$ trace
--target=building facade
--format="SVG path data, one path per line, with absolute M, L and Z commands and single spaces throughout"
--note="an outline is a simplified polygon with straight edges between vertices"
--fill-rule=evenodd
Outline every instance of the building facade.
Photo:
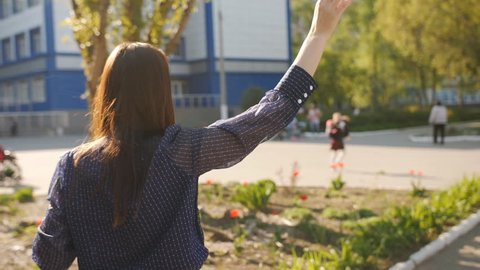
M 239 112 L 239 105 L 244 91 L 254 86 L 267 90 L 273 88 L 291 63 L 290 0 L 244 0 L 240 1 L 222 0 L 213 0 L 206 2 L 200 1 L 197 11 L 192 15 L 176 54 L 170 58 L 172 86 L 179 122 L 185 121 L 190 125 L 200 125 L 219 117 L 220 71 L 220 44 L 223 44 L 223 54 L 228 104 L 232 114 Z M 0 133 L 15 122 L 21 130 L 30 131 L 43 128 L 60 132 L 65 129 L 71 131 L 85 130 L 87 103 L 82 97 L 85 90 L 85 79 L 81 65 L 82 60 L 70 27 L 64 23 L 70 12 L 70 0 L 0 0 Z M 220 13 L 223 19 L 220 27 Z M 222 36 L 219 29 L 223 27 Z

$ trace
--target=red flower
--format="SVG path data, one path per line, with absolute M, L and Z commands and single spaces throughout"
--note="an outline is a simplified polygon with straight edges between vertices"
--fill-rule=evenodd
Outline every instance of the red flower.
M 240 211 L 236 209 L 232 209 L 231 211 L 230 209 L 230 217 L 234 219 L 238 218 L 240 215 Z
M 38 227 L 43 223 L 43 219 L 42 218 L 38 218 L 36 222 L 36 226 Z
M 207 185 L 211 185 L 215 182 L 211 179 L 208 179 L 206 183 Z
M 410 175 L 415 175 L 415 170 L 414 169 L 410 169 L 409 172 Z
M 271 212 L 272 215 L 278 215 L 279 213 L 279 211 L 274 209 L 272 209 Z
M 293 176 L 296 177 L 300 176 L 299 175 L 299 171 L 298 170 L 294 170 L 293 172 Z
M 423 176 L 424 175 L 422 171 L 418 171 L 417 175 L 419 176 Z
M 300 195 L 299 197 L 302 201 L 306 201 L 308 198 L 309 197 L 305 194 Z
M 244 187 L 247 187 L 249 185 L 248 181 L 244 181 L 243 184 Z

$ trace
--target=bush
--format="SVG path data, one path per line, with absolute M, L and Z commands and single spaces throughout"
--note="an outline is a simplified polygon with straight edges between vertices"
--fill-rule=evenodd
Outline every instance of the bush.
M 34 200 L 33 195 L 33 189 L 31 188 L 22 188 L 16 190 L 13 196 L 17 201 L 22 203 L 27 202 L 31 202 Z
M 340 173 L 338 176 L 331 180 L 330 190 L 337 191 L 341 191 L 345 185 L 346 183 L 342 180 L 342 176 Z
M 13 196 L 6 194 L 0 194 L 0 206 L 7 206 L 14 200 Z
M 424 108 L 422 109 L 418 108 L 410 109 L 396 110 L 388 110 L 373 112 L 363 112 L 358 115 L 352 117 L 348 128 L 352 131 L 367 131 L 372 130 L 393 129 L 428 125 L 428 120 L 430 112 L 430 108 Z M 480 108 L 476 107 L 448 107 L 449 115 L 449 122 L 460 122 L 465 121 L 480 120 Z
M 480 207 L 480 177 L 466 178 L 461 182 L 448 190 L 433 194 L 431 198 L 417 201 L 410 206 L 395 206 L 390 208 L 381 216 L 362 219 L 357 222 L 351 222 L 347 225 L 352 231 L 352 235 L 341 242 L 341 252 L 331 252 L 331 257 L 321 251 L 317 259 L 310 263 L 305 261 L 307 254 L 300 261 L 294 253 L 294 261 L 291 269 L 302 269 L 306 263 L 307 269 L 317 269 L 321 266 L 327 269 L 366 269 L 379 268 L 374 265 L 379 259 L 394 258 L 400 253 L 411 250 L 420 244 L 424 244 L 436 237 L 449 226 L 454 225 Z M 287 269 L 286 263 L 281 263 L 281 269 Z M 312 263 L 314 267 L 317 262 L 319 267 L 309 268 Z
M 427 193 L 426 187 L 425 189 L 421 184 L 420 180 L 416 181 L 418 182 L 411 182 L 412 189 L 410 192 L 410 196 L 415 197 L 419 197 L 421 198 L 426 197 Z
M 318 270 L 324 269 L 341 270 L 349 270 L 358 269 L 363 266 L 371 264 L 370 262 L 366 262 L 354 252 L 351 243 L 346 240 L 342 240 L 341 245 L 341 250 L 332 249 L 328 251 L 320 250 L 322 251 L 306 251 L 301 258 L 297 256 L 296 252 L 293 252 L 293 260 L 291 265 L 289 266 L 284 262 L 280 262 L 279 269 L 284 270 L 288 269 L 293 270 L 301 270 L 305 269 Z
M 232 196 L 232 200 L 240 203 L 244 206 L 250 210 L 257 211 L 261 211 L 265 210 L 270 198 L 276 190 L 276 184 L 271 180 L 265 179 L 267 180 L 261 180 L 256 183 L 245 185 L 237 185 L 234 189 L 234 195 Z
M 316 243 L 327 243 L 329 240 L 331 236 L 327 228 L 321 225 L 320 225 L 312 218 L 313 219 L 303 220 L 295 227 L 300 231 L 304 234 L 304 235 L 308 237 L 308 240 Z
M 285 217 L 292 220 L 300 220 L 298 221 L 307 220 L 305 221 L 313 219 L 313 214 L 311 210 L 307 208 L 297 207 L 292 207 L 294 208 L 289 208 L 285 210 L 284 209 L 283 216 Z
M 354 220 L 372 217 L 377 215 L 373 212 L 374 211 L 368 209 L 364 209 L 364 208 L 352 211 L 344 210 L 340 210 L 332 208 L 325 208 L 322 213 L 322 216 L 326 218 L 332 219 L 343 220 Z
M 418 201 L 411 206 L 393 207 L 388 210 L 381 218 L 369 223 L 358 226 L 354 231 L 354 235 L 351 239 L 355 251 L 364 258 L 372 254 L 381 258 L 393 257 L 400 252 L 419 244 L 423 244 L 431 240 L 443 231 L 445 227 L 459 221 L 470 214 L 474 208 L 480 207 L 480 178 L 474 178 L 470 179 L 466 179 L 448 190 L 434 194 L 430 200 L 424 200 Z

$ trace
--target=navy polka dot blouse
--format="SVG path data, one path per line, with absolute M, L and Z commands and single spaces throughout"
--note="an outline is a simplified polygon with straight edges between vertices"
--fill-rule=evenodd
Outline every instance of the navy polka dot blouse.
M 82 159 L 79 165 L 74 169 L 73 163 L 74 149 L 62 156 L 58 164 L 51 182 L 48 199 L 50 203 L 45 219 L 39 228 L 33 244 L 33 260 L 43 269 L 67 269 L 77 257 L 80 269 L 200 269 L 208 255 L 208 250 L 204 245 L 203 233 L 199 222 L 197 205 L 198 177 L 209 170 L 231 166 L 245 158 L 257 145 L 273 136 L 289 124 L 300 108 L 316 87 L 314 80 L 307 72 L 297 66 L 292 66 L 286 73 L 275 89 L 268 92 L 259 103 L 238 116 L 225 120 L 218 121 L 208 127 L 196 129 L 184 129 L 177 125 L 173 125 L 167 128 L 164 135 L 150 143 L 152 155 L 142 196 L 139 201 L 136 213 L 129 217 L 126 223 L 116 229 L 112 228 L 113 208 L 111 196 L 99 196 L 96 190 L 101 177 L 102 161 L 93 154 Z

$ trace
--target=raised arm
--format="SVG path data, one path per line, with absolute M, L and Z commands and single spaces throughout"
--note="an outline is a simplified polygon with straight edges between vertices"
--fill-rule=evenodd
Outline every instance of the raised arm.
M 351 3 L 352 0 L 317 0 L 314 15 L 309 33 L 304 41 L 300 50 L 293 64 L 302 68 L 312 76 L 313 76 L 317 68 L 328 40 L 334 31 L 339 21 L 342 14 Z
M 193 168 L 193 174 L 200 175 L 212 169 L 228 167 L 233 165 L 248 155 L 257 145 L 273 136 L 279 131 L 287 126 L 292 120 L 316 87 L 315 82 L 312 77 L 319 63 L 327 41 L 337 25 L 341 15 L 348 6 L 351 0 L 319 0 L 316 5 L 315 12 L 310 32 L 304 42 L 299 53 L 292 66 L 285 74 L 276 87 L 265 95 L 260 102 L 241 114 L 232 118 L 218 121 L 208 127 L 194 130 L 184 130 L 179 133 L 175 145 L 170 153 L 179 165 L 186 169 Z

